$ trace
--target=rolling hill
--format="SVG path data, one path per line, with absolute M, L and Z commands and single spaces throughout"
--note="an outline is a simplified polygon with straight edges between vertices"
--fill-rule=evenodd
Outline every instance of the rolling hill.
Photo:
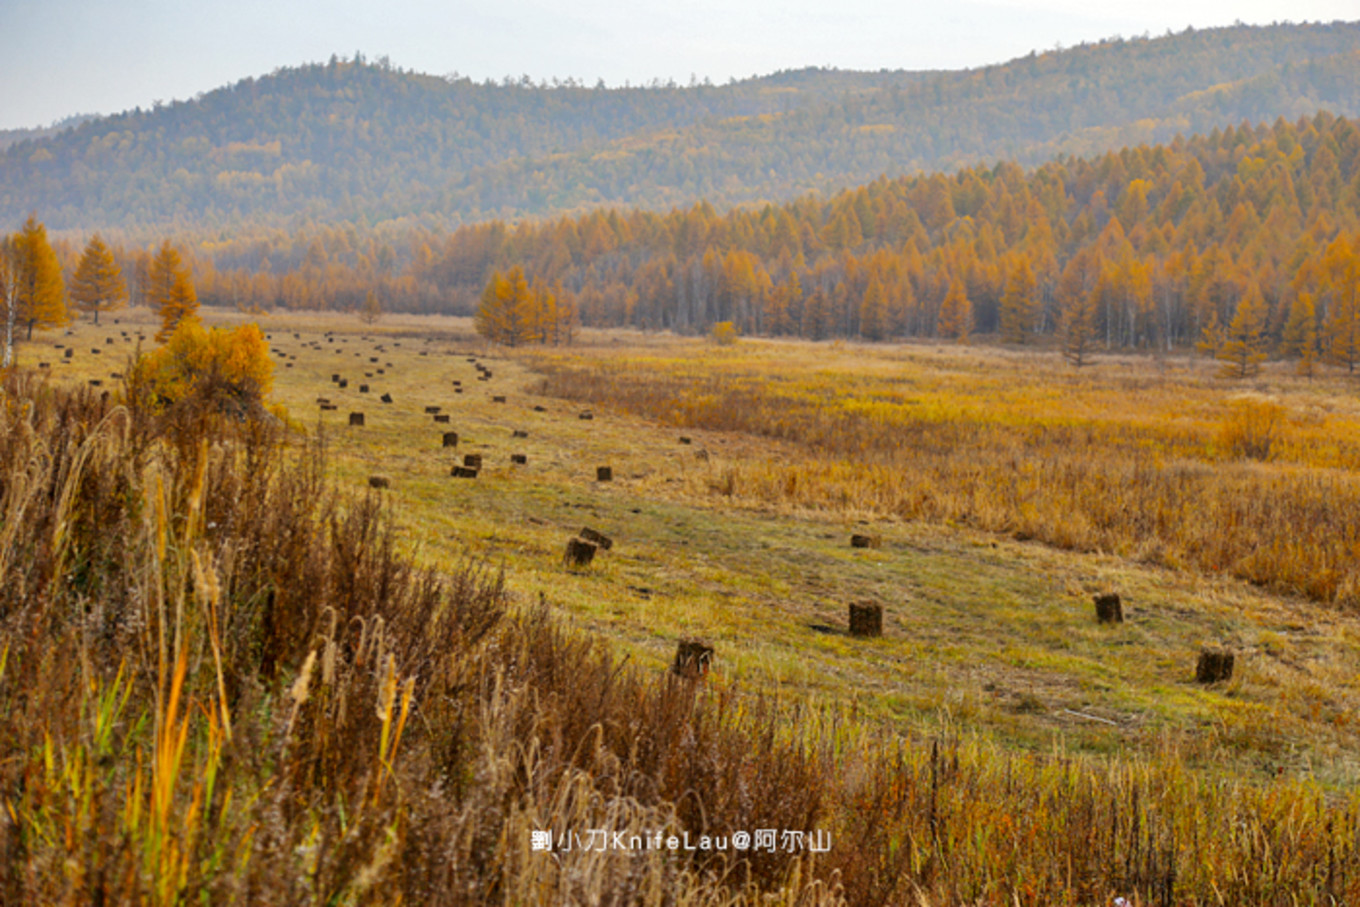
M 1323 109 L 1342 115 L 1360 115 L 1360 23 L 1228 28 L 1097 43 L 1036 54 L 991 67 L 951 72 L 799 70 L 717 86 L 588 87 L 580 84 L 482 83 L 420 74 L 356 59 L 284 69 L 182 102 L 82 122 L 72 128 L 15 142 L 0 150 L 0 217 L 13 222 L 34 210 L 54 229 L 216 228 L 346 221 L 373 223 L 414 216 L 432 226 L 580 211 L 605 204 L 665 208 L 705 199 L 720 207 L 840 188 L 875 178 L 1003 158 L 1031 164 L 1063 154 L 1089 154 L 1240 122 L 1293 118 Z

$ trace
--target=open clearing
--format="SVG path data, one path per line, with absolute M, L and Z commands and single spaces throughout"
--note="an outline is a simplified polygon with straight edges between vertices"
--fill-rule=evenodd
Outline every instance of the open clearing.
M 534 355 L 485 347 L 463 319 L 390 316 L 369 327 L 348 316 L 277 315 L 261 319 L 277 363 L 273 396 L 301 428 L 326 434 L 333 480 L 363 495 L 370 475 L 390 478 L 388 497 L 408 548 L 426 563 L 448 568 L 471 556 L 504 567 L 509 590 L 526 606 L 542 597 L 575 626 L 603 636 L 646 670 L 664 670 L 680 637 L 699 636 L 717 647 L 717 681 L 777 693 L 781 702 L 849 705 L 862 720 L 889 724 L 906 734 L 976 732 L 1009 746 L 1153 755 L 1171 738 L 1189 758 L 1263 778 L 1296 774 L 1341 787 L 1360 778 L 1356 718 L 1360 623 L 1348 610 L 1275 594 L 1220 574 L 1159 566 L 1145 558 L 1066 550 L 962 525 L 896 519 L 863 508 L 780 505 L 733 489 L 744 467 L 802 457 L 798 444 L 735 432 L 676 428 L 618 410 L 541 395 Z M 136 342 L 121 332 L 154 334 L 149 314 L 135 309 L 96 327 L 84 321 L 21 346 L 21 363 L 48 362 L 55 380 L 115 382 Z M 869 373 L 891 370 L 907 355 L 929 357 L 967 377 L 1018 355 L 1000 350 L 827 346 L 827 358 L 858 358 Z M 617 356 L 622 348 L 675 358 L 704 352 L 700 341 L 589 332 L 570 357 Z M 1308 383 L 1283 375 L 1265 389 L 1351 417 L 1354 406 L 1341 379 Z M 1139 368 L 1148 389 L 1124 403 L 1166 399 L 1159 382 L 1186 382 L 1183 357 L 1168 376 L 1166 362 L 1128 359 L 1108 367 L 1123 379 Z M 1229 646 L 1237 653 L 1237 672 L 1229 683 L 1202 687 L 1194 682 L 1195 658 L 1203 645 Z M 563 566 L 565 542 L 587 526 L 615 540 L 586 570 Z M 859 640 L 846 634 L 846 606 L 864 599 L 884 605 L 884 638 Z M 1111 589 L 1124 596 L 1125 624 L 1097 625 L 1090 596 Z M 449 475 L 466 454 L 481 454 L 483 467 L 471 481 Z M 1205 378 L 1195 406 L 1241 389 Z M 745 353 L 767 364 L 784 355 L 779 344 L 762 342 Z M 878 549 L 851 549 L 850 534 L 879 535 Z M 789 359 L 809 357 L 809 344 L 787 344 Z M 205 313 L 208 323 L 240 321 L 238 314 Z M 458 432 L 457 447 L 440 445 L 445 431 Z M 598 466 L 612 467 L 612 481 L 596 481 Z M 442 425 L 425 408 L 435 406 L 451 418 Z M 347 425 L 352 411 L 365 414 L 362 428 Z M 471 357 L 493 373 L 482 381 Z

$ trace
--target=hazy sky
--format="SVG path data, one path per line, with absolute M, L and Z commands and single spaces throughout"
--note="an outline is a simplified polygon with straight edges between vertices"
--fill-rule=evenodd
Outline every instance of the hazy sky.
M 816 64 L 852 69 L 969 67 L 999 62 L 1030 52 L 1118 35 L 1128 36 L 1243 23 L 1360 19 L 1360 0 L 1124 0 L 1118 4 L 1075 0 L 547 0 L 214 0 L 0 0 L 0 129 L 43 125 L 78 112 L 110 113 L 192 95 L 278 68 L 361 51 L 371 59 L 387 54 L 394 65 L 434 74 L 461 73 L 478 79 L 527 74 L 535 79 L 566 77 L 617 84 L 710 77 L 714 82 Z

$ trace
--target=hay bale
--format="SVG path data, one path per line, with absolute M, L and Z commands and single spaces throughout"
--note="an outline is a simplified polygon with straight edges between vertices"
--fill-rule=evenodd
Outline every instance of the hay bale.
M 692 439 L 687 436 L 679 436 L 679 443 L 683 445 L 688 445 L 692 444 Z
M 90 352 L 94 355 L 100 355 L 102 352 L 102 350 L 98 348 L 92 348 Z
M 851 547 L 855 548 L 870 549 L 868 548 L 876 549 L 882 546 L 880 536 L 872 535 L 852 534 L 850 541 Z
M 612 539 L 589 527 L 584 527 L 579 534 L 580 537 L 595 544 L 600 548 L 606 550 L 610 550 L 613 544 Z
M 379 358 L 377 357 L 370 357 L 369 362 L 375 364 L 379 362 Z
M 607 482 L 612 481 L 612 467 L 608 466 L 599 466 L 597 469 L 597 481 L 602 482 Z
M 338 387 L 342 389 L 347 388 L 348 384 L 347 379 L 341 379 L 338 383 Z
M 327 398 L 322 397 L 318 397 L 316 400 L 317 404 L 323 406 L 328 405 L 331 401 Z
M 578 418 L 581 420 L 593 420 L 593 414 L 589 411 L 584 411 L 579 414 Z
M 532 410 L 539 413 L 546 412 L 546 408 L 541 405 L 535 405 Z
M 106 337 L 105 340 L 106 345 L 111 345 L 114 343 L 114 339 L 111 337 Z
M 1230 650 L 1203 648 L 1199 655 L 1196 671 L 1196 681 L 1201 684 L 1208 684 L 1230 680 L 1234 669 L 1234 654 Z
M 454 389 L 455 394 L 462 394 L 464 390 L 460 387 Z
M 519 465 L 527 465 L 527 456 L 523 454 L 511 454 L 511 460 L 512 464 Z
M 569 567 L 585 567 L 590 565 L 597 549 L 593 543 L 574 537 L 567 542 L 564 558 L 564 563 Z
M 331 379 L 333 383 L 339 383 L 341 376 L 337 373 L 332 373 Z
M 461 387 L 461 381 L 459 380 L 453 380 L 452 382 L 452 386 L 455 387 Z
M 450 422 L 450 414 L 437 414 L 432 417 L 434 422 L 446 424 Z
M 65 359 L 72 359 L 74 355 L 74 349 L 66 348 L 63 355 Z
M 364 427 L 365 423 L 364 413 L 360 412 L 351 412 L 349 416 L 348 426 Z
M 368 483 L 371 488 L 380 489 L 385 489 L 390 487 L 390 482 L 388 478 L 374 475 L 376 476 L 369 476 Z
M 334 411 L 338 409 L 338 404 L 324 404 L 320 407 L 322 411 Z
M 475 468 L 460 466 L 454 466 L 451 471 L 451 476 L 459 478 L 468 478 L 473 479 L 477 478 L 479 470 Z
M 1093 599 L 1095 607 L 1098 623 L 1122 623 L 1124 619 L 1120 595 L 1116 593 L 1096 594 Z
M 41 369 L 46 369 L 50 368 L 50 363 L 46 362 L 40 362 L 38 367 Z
M 492 397 L 492 403 L 499 403 L 503 404 L 506 403 L 506 396 L 501 395 L 497 395 Z
M 882 607 L 879 603 L 867 601 L 849 604 L 849 631 L 851 636 L 860 637 L 880 637 L 882 633 Z
M 442 447 L 447 448 L 452 447 L 456 447 L 458 442 L 458 432 L 450 431 L 443 433 L 442 439 Z
M 428 406 L 428 405 L 424 407 L 424 412 L 427 414 L 436 414 L 440 412 L 441 408 L 440 406 Z
M 481 468 L 482 464 L 482 455 L 480 454 L 469 453 L 464 456 L 463 461 L 464 467 Z
M 100 387 L 102 384 L 102 380 L 98 379 L 90 379 L 89 382 L 90 386 L 95 387 Z
M 385 404 L 390 404 L 394 401 L 389 393 L 384 393 L 380 398 L 381 402 Z
M 527 438 L 529 433 L 525 430 L 516 429 L 512 431 L 512 438 Z
M 681 639 L 678 643 L 675 657 L 671 669 L 674 674 L 689 679 L 698 679 L 708 673 L 715 653 L 713 647 L 699 639 Z

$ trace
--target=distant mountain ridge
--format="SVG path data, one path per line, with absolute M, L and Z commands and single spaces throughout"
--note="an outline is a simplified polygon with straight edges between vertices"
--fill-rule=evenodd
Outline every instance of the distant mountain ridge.
M 243 81 L 188 101 L 96 119 L 0 147 L 0 219 L 14 223 L 33 210 L 53 229 L 285 227 L 352 220 L 367 224 L 403 219 L 443 226 L 485 219 L 551 215 L 613 204 L 665 209 L 705 199 L 719 207 L 833 190 L 887 176 L 1005 158 L 1029 164 L 1066 154 L 1090 154 L 1239 123 L 1291 119 L 1323 109 L 1345 116 L 1360 116 L 1360 22 L 1198 30 L 1151 39 L 1109 40 L 965 71 L 864 73 L 810 68 L 722 85 L 591 88 L 579 84 L 473 83 L 336 58 Z

